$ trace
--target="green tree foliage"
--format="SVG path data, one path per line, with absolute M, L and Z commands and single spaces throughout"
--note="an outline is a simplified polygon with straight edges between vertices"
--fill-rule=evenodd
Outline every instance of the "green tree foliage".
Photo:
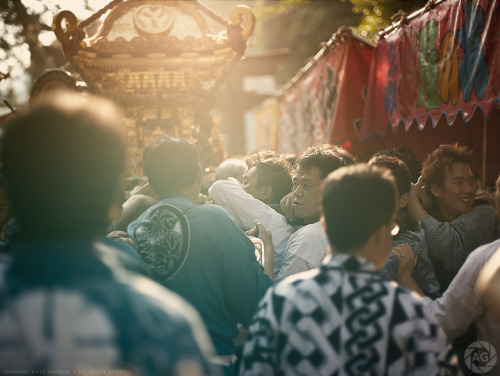
M 349 1 L 353 6 L 353 11 L 356 13 L 361 15 L 361 20 L 359 24 L 354 30 L 356 33 L 369 39 L 376 40 L 377 34 L 380 30 L 390 26 L 393 21 L 398 21 L 397 17 L 397 13 L 401 11 L 408 15 L 426 5 L 427 0 L 400 0 L 396 1 L 392 0 L 342 0 L 345 1 Z
M 41 42 L 39 37 L 46 32 L 52 33 L 51 25 L 53 13 L 58 9 L 57 5 L 49 1 L 43 1 L 31 2 L 29 7 L 22 0 L 2 0 L 0 4 L 0 71 L 11 76 L 4 80 L 20 80 L 22 75 L 27 74 L 29 81 L 38 77 L 49 67 L 54 67 L 54 59 L 50 52 Z M 2 84 L 2 96 L 17 103 L 19 99 L 11 86 Z
M 258 40 L 255 47 L 264 50 L 287 47 L 292 50 L 292 55 L 288 57 L 279 70 L 278 81 L 282 84 L 290 79 L 298 69 L 302 67 L 319 49 L 322 42 L 328 40 L 333 33 L 341 26 L 350 26 L 355 33 L 375 42 L 379 31 L 389 26 L 394 22 L 399 20 L 397 14 L 401 11 L 408 15 L 425 6 L 428 0 L 281 0 L 256 0 L 254 9 L 258 22 L 255 34 Z
M 255 33 L 257 40 L 255 48 L 266 50 L 288 47 L 292 52 L 278 70 L 278 75 L 277 79 L 280 84 L 287 82 L 310 58 L 316 54 L 321 47 L 321 43 L 326 41 L 337 31 L 340 26 L 356 26 L 360 21 L 360 16 L 353 13 L 351 4 L 340 0 L 257 0 L 253 9 L 257 18 L 257 27 Z
M 63 56 L 58 42 L 53 43 L 56 39 L 52 29 L 52 21 L 55 14 L 61 9 L 58 0 L 0 0 L 0 72 L 10 75 L 0 83 L 0 99 L 6 99 L 14 105 L 22 104 L 27 98 L 27 93 L 35 80 L 39 78 L 47 69 L 60 67 L 68 62 Z M 73 10 L 78 9 L 77 17 L 87 16 L 95 11 L 89 3 L 90 0 L 76 0 L 70 5 L 75 6 Z

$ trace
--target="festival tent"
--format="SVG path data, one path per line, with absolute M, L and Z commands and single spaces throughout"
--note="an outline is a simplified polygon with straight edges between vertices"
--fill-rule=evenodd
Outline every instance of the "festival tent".
M 381 33 L 381 38 L 375 49 L 369 75 L 368 92 L 359 134 L 361 140 L 382 139 L 386 148 L 410 146 L 421 160 L 428 154 L 442 143 L 458 142 L 472 149 L 478 162 L 476 171 L 484 184 L 492 185 L 500 171 L 500 115 L 499 111 L 500 71 L 500 2 L 496 0 L 448 0 L 434 3 L 397 23 L 396 27 L 391 27 Z
M 358 133 L 362 117 L 370 66 L 374 47 L 372 43 L 355 35 L 347 28 L 341 28 L 323 46 L 320 50 L 274 97 L 270 98 L 251 112 L 256 126 L 256 149 L 271 149 L 283 154 L 291 153 L 299 154 L 308 146 L 326 143 L 339 144 L 358 155 L 370 151 L 380 150 L 383 146 L 380 139 L 373 138 L 363 143 L 358 143 Z

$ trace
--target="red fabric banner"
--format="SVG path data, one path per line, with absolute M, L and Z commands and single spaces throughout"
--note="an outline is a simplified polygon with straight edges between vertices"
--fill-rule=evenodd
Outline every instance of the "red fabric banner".
M 373 46 L 352 36 L 341 45 L 331 49 L 311 66 L 291 88 L 287 90 L 279 97 L 278 101 L 280 108 L 280 141 L 278 151 L 282 153 L 301 153 L 306 147 L 324 143 L 343 144 L 348 149 L 352 148 L 353 142 L 357 142 L 359 129 L 362 117 L 369 69 L 372 57 Z
M 291 153 L 300 154 L 308 146 L 326 143 L 339 144 L 356 153 L 358 145 L 358 133 L 362 117 L 368 80 L 368 75 L 374 46 L 351 34 L 344 34 L 345 38 L 335 46 L 325 47 L 308 63 L 290 83 L 283 88 L 281 94 L 274 99 L 279 109 L 275 150 L 282 154 Z M 269 100 L 253 112 L 257 128 L 257 137 L 267 134 L 268 140 L 258 141 L 258 145 L 272 145 L 274 138 L 269 133 L 262 130 L 262 126 L 267 127 L 274 123 L 275 109 Z M 381 147 L 379 141 L 375 150 Z
M 471 119 L 476 108 L 480 108 L 488 117 L 492 112 L 495 101 L 499 101 L 500 77 L 500 2 L 496 0 L 450 0 L 425 13 L 380 41 L 376 48 L 369 75 L 368 93 L 359 139 L 364 140 L 373 135 L 384 135 L 389 124 L 395 132 L 399 124 L 402 120 L 406 131 L 415 120 L 421 130 L 429 117 L 434 128 L 443 114 L 448 124 L 452 124 L 460 113 L 466 121 Z

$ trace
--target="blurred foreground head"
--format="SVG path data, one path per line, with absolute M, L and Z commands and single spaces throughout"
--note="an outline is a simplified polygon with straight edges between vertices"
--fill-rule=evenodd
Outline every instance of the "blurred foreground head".
M 55 92 L 39 98 L 25 111 L 6 125 L 0 141 L 1 159 L 15 215 L 19 223 L 22 237 L 31 240 L 87 239 L 98 235 L 106 229 L 108 221 L 108 214 L 124 167 L 126 148 L 121 113 L 113 103 L 107 100 L 70 92 Z

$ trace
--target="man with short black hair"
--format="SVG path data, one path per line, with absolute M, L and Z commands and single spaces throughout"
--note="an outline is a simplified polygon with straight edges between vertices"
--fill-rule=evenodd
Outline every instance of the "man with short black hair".
M 469 150 L 456 145 L 441 145 L 429 155 L 423 165 L 422 175 L 417 184 L 412 185 L 408 207 L 409 212 L 415 221 L 419 223 L 424 231 L 430 255 L 434 262 L 435 271 L 440 283 L 441 292 L 445 291 L 471 252 L 478 247 L 492 241 L 500 236 L 498 219 L 494 208 L 489 205 L 474 205 L 477 191 L 475 178 L 472 172 L 472 157 Z
M 49 374 L 60 371 L 75 374 L 94 372 L 157 375 L 211 374 L 206 357 L 212 354 L 212 346 L 198 314 L 181 298 L 149 279 L 128 272 L 104 257 L 115 252 L 109 245 L 95 239 L 105 233 L 125 161 L 126 148 L 121 114 L 113 104 L 106 100 L 64 92 L 39 99 L 6 126 L 1 141 L 1 160 L 12 205 L 19 225 L 19 234 L 9 244 L 9 261 L 0 267 L 0 370 L 7 372 L 40 373 Z
M 447 343 L 445 335 L 433 318 L 425 312 L 421 302 L 408 291 L 378 277 L 375 270 L 384 263 L 390 250 L 395 217 L 396 199 L 396 187 L 389 171 L 364 165 L 339 168 L 328 176 L 322 193 L 323 225 L 331 247 L 331 256 L 319 268 L 295 275 L 278 284 L 267 292 L 249 328 L 250 336 L 244 348 L 241 375 L 335 375 L 369 374 L 374 375 L 429 375 L 458 374 L 456 359 Z
M 427 309 L 436 319 L 450 340 L 455 340 L 466 334 L 470 325 L 474 325 L 476 337 L 466 340 L 464 352 L 468 352 L 469 366 L 474 366 L 476 370 L 483 370 L 485 374 L 500 375 L 500 363 L 496 359 L 496 354 L 491 353 L 487 354 L 481 352 L 482 348 L 469 347 L 475 341 L 483 341 L 498 351 L 500 347 L 500 324 L 498 290 L 491 295 L 492 290 L 485 289 L 488 277 L 492 277 L 495 269 L 500 271 L 500 240 L 498 239 L 490 243 L 480 246 L 469 255 L 450 285 L 440 298 L 433 300 L 423 296 L 423 301 Z M 413 279 L 407 279 L 403 285 L 420 295 L 424 295 Z M 496 183 L 496 193 L 495 197 L 496 205 L 500 206 L 500 175 Z M 402 260 L 401 255 L 397 255 L 404 269 L 406 263 L 407 269 L 411 269 L 413 263 L 411 259 Z M 460 340 L 456 347 L 457 352 L 462 350 Z
M 277 157 L 258 161 L 244 173 L 242 186 L 246 192 L 263 202 L 269 205 L 278 205 L 282 198 L 291 191 L 292 184 L 291 173 L 290 174 L 291 167 L 287 161 L 281 157 Z
M 144 156 L 144 169 L 152 188 L 159 197 L 159 201 L 128 226 L 128 234 L 136 241 L 138 253 L 148 262 L 160 282 L 189 301 L 200 313 L 214 343 L 218 355 L 212 361 L 223 366 L 227 376 L 234 374 L 232 366 L 236 360 L 233 340 L 238 334 L 237 324 L 248 325 L 260 299 L 272 283 L 273 267 L 273 254 L 271 248 L 265 256 L 265 270 L 257 261 L 253 243 L 236 224 L 225 210 L 215 205 L 196 205 L 201 186 L 202 176 L 199 155 L 195 145 L 188 140 L 165 136 L 147 146 Z
M 355 163 L 353 159 L 348 152 L 341 148 L 333 145 L 323 145 L 308 147 L 296 162 L 296 169 L 293 178 L 293 191 L 282 200 L 282 208 L 290 221 L 297 217 L 304 221 L 305 225 L 296 231 L 288 240 L 275 280 L 279 281 L 291 275 L 312 269 L 318 266 L 327 254 L 327 241 L 319 223 L 320 213 L 320 193 L 323 180 L 329 173 L 341 167 Z
M 255 225 L 255 220 L 259 221 L 272 233 L 272 245 L 274 249 L 274 273 L 277 273 L 287 241 L 294 229 L 287 221 L 285 217 L 278 211 L 280 201 L 291 189 L 292 184 L 291 177 L 291 167 L 286 160 L 278 156 L 261 159 L 252 159 L 252 164 L 243 177 L 242 185 L 233 180 L 221 180 L 214 182 L 209 190 L 209 194 L 214 203 L 226 209 L 232 216 L 239 227 L 245 231 L 251 230 Z

